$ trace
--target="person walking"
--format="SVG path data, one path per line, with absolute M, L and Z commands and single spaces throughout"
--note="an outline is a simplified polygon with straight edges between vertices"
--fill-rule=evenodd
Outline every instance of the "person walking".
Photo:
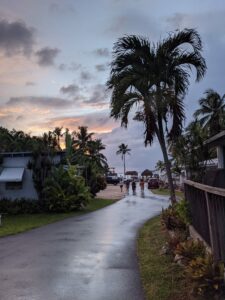
M 123 192 L 123 181 L 121 179 L 120 186 L 121 192 Z
M 136 191 L 136 183 L 134 179 L 133 178 L 132 185 L 132 189 L 134 195 Z
M 129 191 L 130 181 L 128 180 L 126 180 L 126 189 L 128 193 Z
M 141 192 L 144 192 L 144 179 L 142 177 L 140 181 L 140 186 Z

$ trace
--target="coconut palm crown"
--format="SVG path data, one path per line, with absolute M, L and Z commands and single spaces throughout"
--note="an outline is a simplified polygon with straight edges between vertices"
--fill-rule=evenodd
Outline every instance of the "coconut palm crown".
M 184 117 L 184 110 L 183 99 L 187 91 L 189 84 L 190 72 L 193 67 L 196 71 L 196 81 L 201 80 L 206 72 L 206 64 L 204 59 L 201 54 L 202 48 L 202 43 L 199 35 L 195 29 L 185 29 L 171 34 L 165 39 L 161 40 L 156 44 L 152 43 L 147 39 L 139 36 L 131 35 L 120 38 L 114 45 L 113 54 L 113 60 L 111 64 L 111 71 L 110 78 L 107 83 L 108 88 L 112 90 L 111 103 L 111 117 L 117 119 L 121 119 L 121 125 L 126 127 L 128 123 L 128 115 L 133 108 L 136 108 L 134 119 L 145 123 L 145 145 L 151 145 L 156 135 L 160 144 L 166 166 L 167 174 L 171 192 L 171 200 L 175 202 L 175 196 L 170 167 L 166 146 L 166 142 L 165 135 L 171 139 L 174 139 L 181 134 Z
M 214 135 L 221 131 L 225 129 L 224 123 L 225 113 L 225 94 L 221 97 L 217 92 L 212 89 L 209 89 L 205 91 L 205 97 L 204 97 L 199 100 L 200 108 L 194 113 L 194 117 L 196 118 L 200 117 L 199 121 L 202 127 L 207 130 L 210 135 Z

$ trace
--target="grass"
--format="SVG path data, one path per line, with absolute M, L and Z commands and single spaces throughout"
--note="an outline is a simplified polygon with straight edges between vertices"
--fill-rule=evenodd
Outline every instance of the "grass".
M 62 213 L 47 213 L 35 214 L 13 215 L 7 215 L 3 216 L 2 222 L 2 226 L 0 226 L 0 237 L 15 234 L 29 230 L 35 228 L 64 219 L 70 217 L 77 216 L 94 211 L 109 205 L 115 202 L 115 200 L 103 199 L 96 198 L 92 200 L 84 210 L 76 212 Z
M 147 300 L 188 300 L 189 298 L 187 292 L 187 285 L 183 273 L 183 269 L 179 265 L 175 264 L 169 255 L 160 255 L 160 251 L 165 243 L 166 239 L 165 235 L 161 228 L 160 217 L 158 216 L 147 222 L 140 230 L 137 245 L 141 277 Z
M 170 194 L 170 193 L 169 189 L 166 189 L 160 188 L 158 189 L 151 189 L 152 193 L 156 194 L 169 196 Z M 184 193 L 180 191 L 175 191 L 176 196 L 181 197 L 181 198 L 184 197 Z

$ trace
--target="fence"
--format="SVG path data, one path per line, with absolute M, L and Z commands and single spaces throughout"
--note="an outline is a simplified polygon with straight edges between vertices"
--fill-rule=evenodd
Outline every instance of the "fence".
M 185 194 L 186 200 L 190 203 L 190 207 L 192 218 L 192 224 L 196 230 L 202 237 L 211 248 L 215 260 L 219 260 L 225 262 L 225 189 L 213 187 L 188 180 L 185 180 L 184 184 L 185 190 Z

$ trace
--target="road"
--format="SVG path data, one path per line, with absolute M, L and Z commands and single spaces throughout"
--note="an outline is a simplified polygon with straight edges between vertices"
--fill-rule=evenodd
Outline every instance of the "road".
M 115 300 L 140 300 L 144 299 L 143 291 L 141 285 L 136 254 L 136 238 L 138 229 L 146 220 L 160 212 L 162 208 L 168 206 L 168 197 L 157 196 L 146 190 L 143 198 L 138 190 L 136 195 L 129 195 L 112 205 L 95 212 L 81 216 L 68 219 L 39 228 L 14 236 L 5 237 L 0 239 L 0 300 L 7 300 Z

